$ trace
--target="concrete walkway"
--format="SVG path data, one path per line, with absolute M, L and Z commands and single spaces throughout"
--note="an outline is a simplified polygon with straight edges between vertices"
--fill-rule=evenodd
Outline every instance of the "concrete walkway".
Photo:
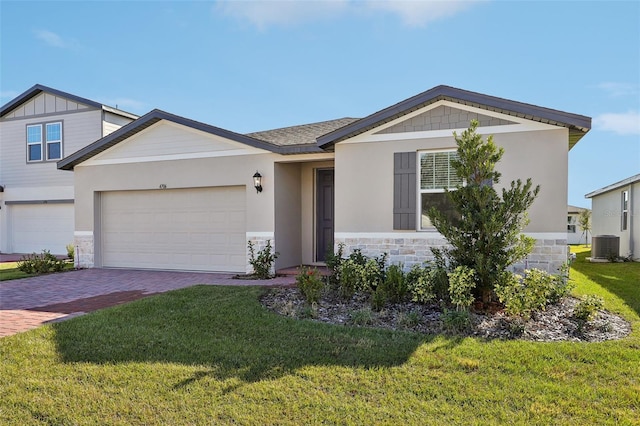
M 184 272 L 111 269 L 85 269 L 35 277 L 0 282 L 0 338 L 38 327 L 46 323 L 63 320 L 89 312 L 127 302 L 151 295 L 198 284 L 215 285 L 259 285 L 276 286 L 291 285 L 295 283 L 295 276 L 278 277 L 270 280 L 244 280 L 234 279 L 232 274 Z

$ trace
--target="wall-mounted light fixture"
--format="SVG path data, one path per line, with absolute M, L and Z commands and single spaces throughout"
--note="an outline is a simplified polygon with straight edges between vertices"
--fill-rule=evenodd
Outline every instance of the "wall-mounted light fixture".
M 262 192 L 262 186 L 261 181 L 262 177 L 260 173 L 257 170 L 256 172 L 253 176 L 254 186 L 257 192 L 258 193 Z

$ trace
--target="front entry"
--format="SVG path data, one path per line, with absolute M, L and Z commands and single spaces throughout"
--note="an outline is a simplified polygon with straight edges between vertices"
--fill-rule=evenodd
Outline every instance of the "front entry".
M 329 249 L 333 249 L 334 227 L 334 169 L 320 169 L 316 171 L 316 261 L 320 262 L 324 262 L 326 258 L 326 254 Z

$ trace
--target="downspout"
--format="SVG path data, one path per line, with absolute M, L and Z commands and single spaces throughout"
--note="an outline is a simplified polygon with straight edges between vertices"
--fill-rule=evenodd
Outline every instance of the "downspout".
M 634 196 L 633 194 L 635 183 L 631 182 L 629 189 L 628 221 L 629 221 L 628 225 L 629 237 L 629 248 L 630 258 L 634 260 L 634 232 L 633 228 L 634 220 L 633 204 Z

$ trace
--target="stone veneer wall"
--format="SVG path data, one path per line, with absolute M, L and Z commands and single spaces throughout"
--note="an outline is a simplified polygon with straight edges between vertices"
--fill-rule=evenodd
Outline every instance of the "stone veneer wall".
M 253 267 L 249 262 L 251 258 L 248 244 L 249 240 L 253 245 L 255 256 L 257 257 L 259 252 L 265 248 L 267 244 L 267 241 L 271 241 L 272 253 L 276 251 L 275 238 L 273 234 L 263 233 L 258 234 L 258 235 L 247 233 L 246 240 L 247 238 L 246 257 L 247 262 L 246 265 L 246 273 L 249 274 L 253 272 Z M 275 275 L 275 263 L 271 269 L 270 273 Z
M 92 232 L 87 234 L 78 234 L 74 235 L 75 256 L 74 261 L 74 266 L 77 268 L 90 268 L 94 267 L 94 238 Z
M 388 256 L 388 264 L 403 264 L 406 272 L 414 265 L 433 260 L 433 255 L 430 247 L 443 248 L 449 246 L 445 239 L 432 236 L 422 236 L 418 234 L 410 237 L 399 236 L 398 238 L 384 237 L 335 237 L 335 250 L 339 249 L 337 244 L 344 244 L 344 256 L 348 256 L 353 250 L 358 249 L 367 257 L 375 257 L 387 252 Z M 521 263 L 513 265 L 512 270 L 520 274 L 524 269 L 537 268 L 553 274 L 557 273 L 561 265 L 567 261 L 567 244 L 566 239 L 536 239 L 536 244 L 531 254 Z

